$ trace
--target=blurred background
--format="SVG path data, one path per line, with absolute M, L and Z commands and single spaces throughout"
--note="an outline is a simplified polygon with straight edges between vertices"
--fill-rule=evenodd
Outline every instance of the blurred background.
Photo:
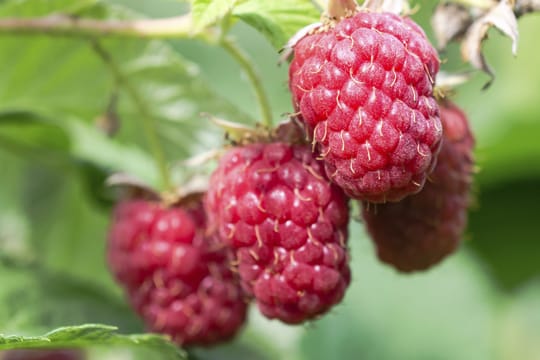
M 194 353 L 199 359 L 462 359 L 539 360 L 540 356 L 540 78 L 538 39 L 540 16 L 532 14 L 519 19 L 520 42 L 516 59 L 510 53 L 511 42 L 492 29 L 485 45 L 486 57 L 498 76 L 489 90 L 480 90 L 489 78 L 479 73 L 458 89 L 455 101 L 467 112 L 476 134 L 478 173 L 475 180 L 476 199 L 463 245 L 456 254 L 426 273 L 403 275 L 378 262 L 361 223 L 352 222 L 350 239 L 353 281 L 343 303 L 322 319 L 305 326 L 291 327 L 263 319 L 255 310 L 241 336 L 232 344 Z M 116 325 L 125 333 L 143 332 L 142 325 L 125 304 L 121 292 L 108 273 L 104 262 L 105 241 L 112 198 L 102 182 L 111 171 L 128 171 L 151 183 L 156 181 L 153 161 L 146 148 L 137 111 L 124 95 L 118 92 L 111 76 L 85 40 L 0 34 L 0 333 L 37 334 L 57 326 L 89 322 Z M 101 42 L 144 93 L 158 122 L 168 159 L 173 163 L 216 146 L 222 136 L 199 112 L 209 112 L 234 121 L 258 120 L 258 108 L 249 84 L 234 61 L 222 49 L 191 40 L 160 42 L 110 39 Z M 231 32 L 258 66 L 270 99 L 276 122 L 292 109 L 287 88 L 287 67 L 277 65 L 278 54 L 265 38 L 244 24 L 237 23 Z M 34 1 L 20 7 L 17 1 L 0 1 L 0 16 L 34 16 L 49 13 L 52 5 L 60 11 L 87 11 L 93 17 L 111 16 L 88 5 L 94 1 Z M 185 5 L 175 1 L 112 0 L 102 2 L 114 6 L 119 15 L 135 13 L 148 17 L 161 17 L 186 11 Z M 96 348 L 90 352 L 97 359 L 161 358 L 139 350 Z M 470 69 L 460 59 L 459 47 L 453 44 L 442 56 L 445 70 L 457 71 Z M 432 36 L 428 19 L 436 3 L 423 0 L 415 18 Z M 115 139 L 105 136 L 103 129 L 121 125 Z

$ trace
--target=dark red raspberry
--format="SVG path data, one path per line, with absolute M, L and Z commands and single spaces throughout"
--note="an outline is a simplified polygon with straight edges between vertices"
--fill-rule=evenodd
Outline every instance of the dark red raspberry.
M 256 299 L 259 308 L 266 317 L 279 319 L 287 323 L 299 323 L 324 313 L 341 300 L 350 281 L 347 247 L 348 203 L 345 194 L 325 177 L 322 164 L 314 158 L 309 147 L 279 143 L 255 144 L 232 149 L 222 157 L 218 167 L 211 178 L 205 204 L 210 221 L 217 225 L 220 236 L 237 250 L 238 270 L 245 290 Z
M 141 200 L 130 200 L 122 202 L 117 205 L 109 235 L 108 258 L 109 265 L 117 280 L 125 287 L 131 302 L 137 311 L 143 318 L 151 331 L 167 334 L 176 342 L 184 346 L 197 345 L 208 345 L 227 340 L 234 336 L 245 321 L 247 304 L 237 278 L 230 269 L 233 254 L 231 250 L 212 238 L 205 235 L 205 217 L 200 203 L 188 208 L 176 207 L 165 207 L 158 202 Z
M 387 13 L 359 12 L 335 25 L 318 31 L 301 39 L 294 48 L 294 57 L 289 70 L 289 84 L 295 108 L 301 115 L 307 131 L 325 162 L 326 171 L 331 180 L 340 186 L 353 198 L 375 202 L 397 201 L 422 189 L 428 173 L 432 170 L 439 147 L 442 134 L 438 106 L 433 96 L 433 80 L 439 68 L 438 56 L 422 29 L 410 19 Z
M 0 353 L 0 359 L 5 360 L 82 360 L 86 359 L 84 351 L 79 349 L 14 349 L 16 350 L 11 350 Z
M 466 226 L 467 218 L 467 209 L 470 202 L 471 180 L 473 168 L 472 152 L 474 145 L 474 139 L 464 113 L 453 104 L 446 103 L 441 106 L 441 117 L 444 130 L 443 144 L 436 167 L 422 191 L 397 203 L 378 204 L 372 205 L 364 203 L 363 215 L 369 232 L 376 245 L 379 258 L 383 261 L 404 272 L 426 269 L 440 261 L 455 250 L 459 244 Z

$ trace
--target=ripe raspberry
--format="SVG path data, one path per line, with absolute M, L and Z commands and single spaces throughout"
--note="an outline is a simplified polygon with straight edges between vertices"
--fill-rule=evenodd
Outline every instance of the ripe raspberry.
M 473 168 L 472 152 L 474 145 L 474 139 L 469 127 L 465 114 L 453 104 L 446 103 L 441 106 L 441 117 L 444 130 L 443 144 L 436 167 L 422 191 L 397 203 L 378 204 L 374 206 L 364 203 L 363 215 L 369 232 L 377 247 L 378 256 L 382 261 L 392 265 L 399 270 L 406 272 L 426 269 L 440 261 L 456 249 L 462 237 L 467 221 L 467 210 L 470 200 L 471 176 Z
M 232 338 L 245 321 L 247 305 L 243 298 L 243 293 L 237 280 L 229 267 L 232 257 L 232 251 L 224 247 L 212 238 L 205 236 L 205 217 L 200 203 L 191 208 L 172 207 L 166 208 L 157 202 L 141 200 L 130 200 L 119 203 L 115 209 L 113 222 L 109 234 L 108 262 L 116 278 L 125 288 L 133 305 L 152 331 L 168 334 L 177 343 L 185 346 L 194 345 L 209 345 Z
M 11 350 L 0 353 L 0 359 L 5 360 L 82 360 L 86 359 L 84 351 L 79 349 L 14 349 L 16 350 Z
M 437 103 L 432 95 L 434 78 L 440 66 L 436 51 L 431 45 L 422 29 L 411 20 L 389 13 L 359 12 L 334 26 L 304 37 L 294 47 L 294 57 L 289 70 L 289 85 L 295 107 L 300 113 L 308 134 L 324 160 L 327 175 L 351 197 L 372 202 L 398 201 L 410 194 L 420 191 L 428 174 L 433 168 L 442 135 L 442 131 Z
M 210 189 L 205 200 L 205 207 L 212 222 L 217 225 L 220 236 L 236 249 L 239 274 L 246 292 L 255 297 L 259 308 L 264 315 L 270 318 L 277 318 L 287 323 L 299 323 L 324 313 L 341 300 L 350 281 L 347 248 L 348 203 L 345 195 L 339 188 L 331 184 L 325 176 L 321 162 L 316 161 L 308 147 L 281 143 L 255 144 L 233 149 L 223 156 L 217 169 L 210 179 Z

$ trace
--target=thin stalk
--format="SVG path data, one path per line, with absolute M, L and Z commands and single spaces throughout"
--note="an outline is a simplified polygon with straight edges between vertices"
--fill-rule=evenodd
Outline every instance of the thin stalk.
M 245 72 L 250 82 L 255 93 L 261 114 L 261 122 L 267 127 L 272 127 L 272 113 L 269 101 L 266 93 L 262 84 L 261 78 L 256 69 L 256 67 L 248 56 L 234 41 L 227 37 L 224 37 L 221 41 L 221 45 L 238 63 Z
M 167 18 L 157 19 L 117 20 L 101 20 L 71 17 L 64 15 L 56 15 L 34 18 L 0 18 L 0 33 L 35 34 L 41 34 L 71 36 L 110 36 L 148 38 L 187 38 L 196 36 L 191 33 L 192 25 L 192 20 L 190 14 L 181 16 Z
M 143 131 L 145 133 L 146 139 L 157 165 L 161 177 L 162 185 L 165 190 L 172 190 L 172 185 L 171 178 L 165 155 L 160 143 L 158 133 L 155 122 L 147 105 L 137 89 L 122 72 L 110 55 L 101 45 L 97 40 L 93 40 L 92 43 L 93 48 L 111 72 L 118 85 L 124 89 L 141 115 Z

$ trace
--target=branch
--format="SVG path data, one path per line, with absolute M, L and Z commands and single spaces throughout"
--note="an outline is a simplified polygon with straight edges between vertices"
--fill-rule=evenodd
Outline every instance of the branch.
M 53 35 L 76 36 L 86 35 L 89 36 L 107 36 L 128 37 L 151 38 L 183 38 L 194 37 L 191 31 L 192 27 L 192 19 L 189 14 L 181 16 L 168 18 L 156 19 L 120 20 L 98 20 L 92 19 L 71 17 L 66 15 L 55 15 L 37 18 L 0 18 L 0 33 L 44 34 Z

